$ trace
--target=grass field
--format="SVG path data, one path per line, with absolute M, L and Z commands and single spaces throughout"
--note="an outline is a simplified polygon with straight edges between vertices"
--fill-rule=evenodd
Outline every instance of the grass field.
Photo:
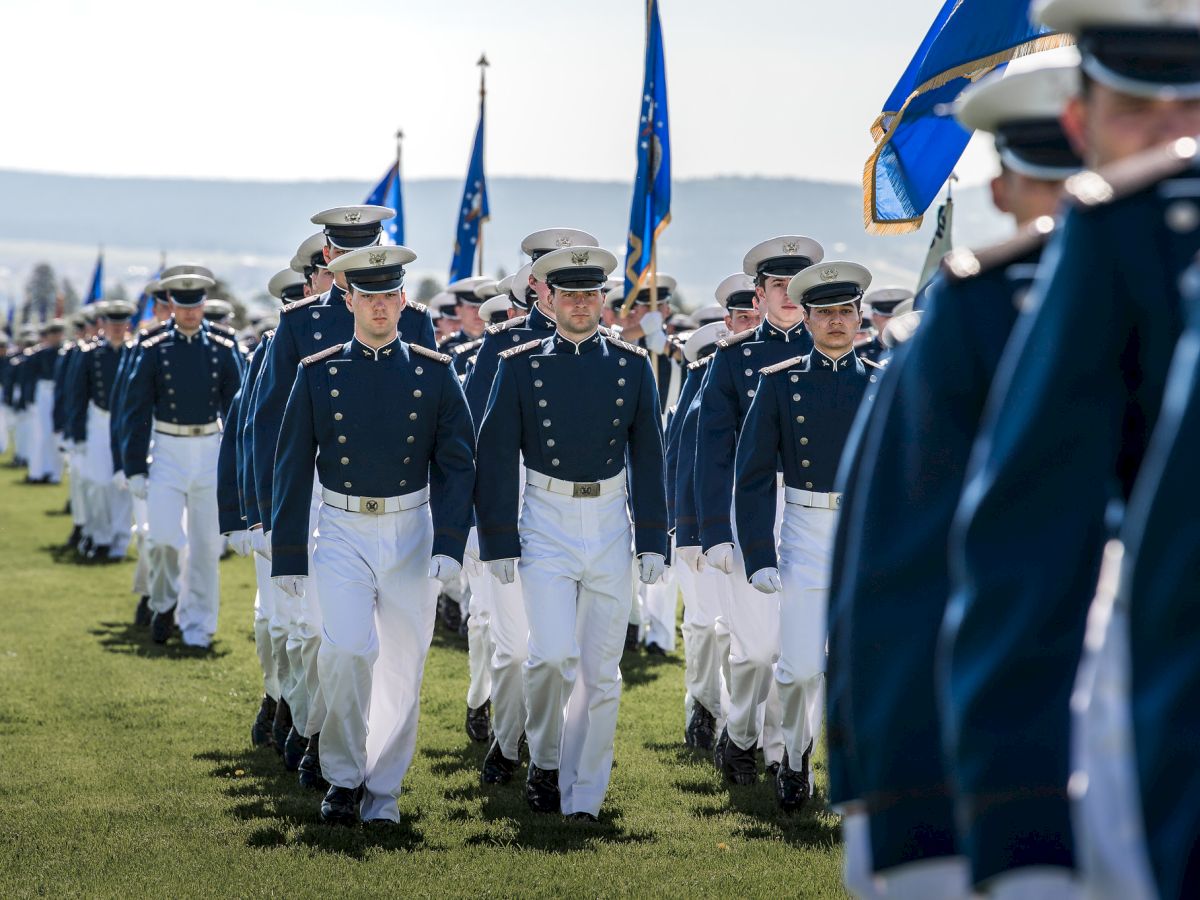
M 262 691 L 251 633 L 253 578 L 251 562 L 237 557 L 223 562 L 221 623 L 213 655 L 197 656 L 173 643 L 161 648 L 132 625 L 131 564 L 96 567 L 71 565 L 52 550 L 70 531 L 63 487 L 25 486 L 19 470 L 0 467 L 0 896 L 225 896 L 352 897 L 392 893 L 445 897 L 837 897 L 841 891 L 838 818 L 824 811 L 789 817 L 777 814 L 769 784 L 729 789 L 709 764 L 682 747 L 682 657 L 653 660 L 643 655 L 627 661 L 612 783 L 599 825 L 579 825 L 527 812 L 520 779 L 503 788 L 483 790 L 477 775 L 484 750 L 466 739 L 462 725 L 467 677 L 465 643 L 439 630 L 426 668 L 417 753 L 400 800 L 402 825 L 388 833 L 330 828 L 317 821 L 318 795 L 302 790 L 270 749 L 251 750 L 247 733 Z M 818 785 L 825 783 L 823 760 L 817 759 Z

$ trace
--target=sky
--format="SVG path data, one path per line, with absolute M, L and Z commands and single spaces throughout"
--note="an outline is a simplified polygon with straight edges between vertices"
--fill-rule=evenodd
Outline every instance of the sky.
M 0 168 L 101 175 L 288 180 L 375 179 L 391 164 L 396 128 L 402 128 L 404 178 L 464 177 L 478 110 L 478 57 L 489 57 L 486 157 L 488 175 L 631 181 L 643 62 L 644 0 L 322 0 L 107 0 L 49 0 L 20 4 L 5 0 L 5 50 L 0 56 L 0 83 L 5 83 L 5 139 L 0 145 Z M 660 0 L 668 76 L 674 177 L 781 176 L 858 183 L 872 146 L 868 128 L 936 13 L 942 0 Z M 967 185 L 991 176 L 993 155 L 977 140 L 958 170 Z

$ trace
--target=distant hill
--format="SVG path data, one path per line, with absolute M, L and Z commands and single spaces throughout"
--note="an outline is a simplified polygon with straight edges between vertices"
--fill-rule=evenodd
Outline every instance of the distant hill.
M 271 274 L 286 264 L 299 242 L 314 230 L 308 216 L 322 208 L 360 202 L 371 186 L 364 182 L 264 182 L 86 177 L 0 170 L 0 268 L 0 295 L 19 297 L 29 268 L 44 259 L 81 289 L 89 277 L 98 243 L 106 247 L 107 277 L 137 292 L 145 269 L 155 268 L 161 250 L 172 260 L 198 259 L 209 263 L 244 298 L 260 292 Z M 874 270 L 877 282 L 911 283 L 921 268 L 930 238 L 930 222 L 920 234 L 884 238 L 865 235 L 861 222 L 861 191 L 857 186 L 795 179 L 721 177 L 677 182 L 674 187 L 672 224 L 665 231 L 659 251 L 660 269 L 675 276 L 690 307 L 707 301 L 719 279 L 738 269 L 745 250 L 766 237 L 792 231 L 821 239 L 829 257 L 862 261 Z M 485 228 L 485 265 L 489 274 L 501 266 L 511 273 L 520 263 L 519 241 L 528 232 L 557 224 L 591 229 L 606 247 L 623 252 L 631 187 L 621 182 L 586 182 L 523 178 L 494 178 L 489 182 L 492 218 Z M 413 180 L 405 183 L 406 243 L 419 254 L 413 275 L 445 278 L 462 184 L 449 180 Z M 975 244 L 996 239 L 1009 227 L 988 205 L 981 190 L 962 190 L 957 199 L 955 234 L 958 243 Z

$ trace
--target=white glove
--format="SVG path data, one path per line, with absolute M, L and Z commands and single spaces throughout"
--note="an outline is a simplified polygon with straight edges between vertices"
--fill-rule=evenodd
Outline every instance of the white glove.
M 708 564 L 726 574 L 732 574 L 734 566 L 734 548 L 732 543 L 722 543 L 711 548 L 704 554 Z
M 238 530 L 228 535 L 227 540 L 230 549 L 238 555 L 244 557 L 249 556 L 252 551 L 252 538 L 251 533 L 247 530 Z
M 690 569 L 697 572 L 701 571 L 701 563 L 700 561 L 704 559 L 699 546 L 676 547 L 675 552 L 676 557 L 685 565 Z
M 779 593 L 782 589 L 781 577 L 778 569 L 773 567 L 759 570 L 752 575 L 750 581 L 754 588 L 765 594 Z
M 478 578 L 483 576 L 485 572 L 485 567 L 479 557 L 479 550 L 477 545 L 473 545 L 469 540 L 465 549 L 463 567 L 469 576 Z
M 456 561 L 444 555 L 434 555 L 431 560 L 428 573 L 429 578 L 438 580 L 444 585 L 448 585 L 457 579 L 462 570 L 462 566 Z
M 494 560 L 488 562 L 488 568 L 493 577 L 502 584 L 511 584 L 515 581 L 516 565 L 516 558 L 509 558 L 507 559 Z
M 305 592 L 305 583 L 307 576 L 293 575 L 286 576 L 273 576 L 271 580 L 278 587 L 286 594 L 291 597 L 298 599 L 304 598 Z
M 128 476 L 128 487 L 129 491 L 134 498 L 141 500 L 146 500 L 148 491 L 147 479 L 145 475 Z
M 86 443 L 82 441 L 68 442 L 68 453 L 74 457 L 84 457 L 86 450 Z
M 641 327 L 644 333 L 645 342 L 648 349 L 656 353 L 661 353 L 666 346 L 667 336 L 662 328 L 663 316 L 661 312 L 651 311 L 644 314 L 641 320 Z
M 266 532 L 260 528 L 251 531 L 251 545 L 252 549 L 265 559 L 269 561 L 272 559 L 270 533 Z
M 651 585 L 659 581 L 665 572 L 665 559 L 661 554 L 653 553 L 644 553 L 638 557 L 640 579 L 643 584 Z
M 129 488 L 128 481 L 123 471 L 116 471 L 112 478 L 112 485 L 121 491 L 127 491 Z

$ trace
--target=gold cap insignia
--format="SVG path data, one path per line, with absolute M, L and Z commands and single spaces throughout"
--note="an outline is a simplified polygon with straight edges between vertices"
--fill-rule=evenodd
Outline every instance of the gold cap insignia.
M 819 273 L 822 281 L 827 282 L 835 281 L 839 276 L 839 270 L 833 267 L 825 267 Z
M 362 218 L 362 214 L 361 211 L 351 210 L 353 211 L 347 211 L 344 215 L 345 221 L 348 223 L 355 224 L 360 222 Z
M 368 254 L 368 260 L 371 266 L 381 266 L 385 264 L 387 256 L 385 252 L 379 251 L 381 252 L 372 252 Z
M 586 265 L 589 260 L 589 252 L 585 250 L 586 251 L 573 252 L 571 256 L 571 261 L 573 265 Z
M 797 241 L 784 241 L 782 250 L 785 255 L 793 255 L 799 253 L 799 246 Z

